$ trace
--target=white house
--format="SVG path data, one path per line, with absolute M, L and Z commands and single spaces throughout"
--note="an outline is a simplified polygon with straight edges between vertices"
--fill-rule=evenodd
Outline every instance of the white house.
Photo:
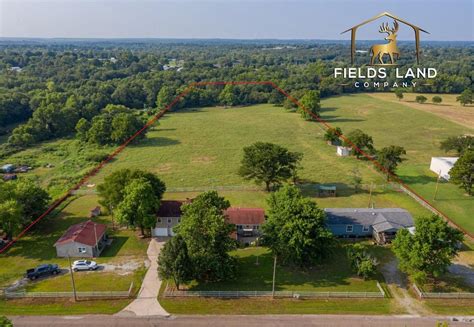
M 351 149 L 352 148 L 341 146 L 337 146 L 337 155 L 340 156 L 349 156 Z
M 446 180 L 449 180 L 450 178 L 449 172 L 459 158 L 457 157 L 432 157 L 430 166 L 430 170 L 432 171 L 441 177 Z

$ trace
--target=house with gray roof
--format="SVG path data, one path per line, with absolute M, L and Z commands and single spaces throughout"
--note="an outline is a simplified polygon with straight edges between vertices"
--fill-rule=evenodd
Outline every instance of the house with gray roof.
M 397 208 L 382 208 L 378 209 L 372 208 L 326 208 L 327 226 L 335 236 L 348 238 L 367 237 L 373 237 L 376 242 L 380 244 L 390 243 L 395 236 L 398 230 L 414 226 L 413 218 L 409 212 L 403 209 Z

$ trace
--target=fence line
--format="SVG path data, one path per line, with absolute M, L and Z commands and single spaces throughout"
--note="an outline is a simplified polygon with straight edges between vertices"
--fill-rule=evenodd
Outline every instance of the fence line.
M 325 292 L 297 291 L 275 291 L 275 297 L 284 298 L 385 298 L 385 292 L 377 281 L 377 286 L 380 292 L 352 292 L 348 291 L 342 292 L 333 292 L 329 291 Z M 164 293 L 164 297 L 205 297 L 228 298 L 257 297 L 272 297 L 272 291 L 199 291 L 177 290 L 171 290 L 167 287 Z
M 24 290 L 11 292 L 4 290 L 3 295 L 6 299 L 25 298 L 69 298 L 74 297 L 74 291 L 60 292 L 28 292 Z M 100 291 L 80 292 L 76 292 L 77 297 L 80 298 L 127 298 L 132 297 L 133 283 L 132 281 L 129 288 L 127 291 Z
M 434 298 L 434 299 L 438 298 L 449 299 L 474 299 L 474 293 L 470 292 L 426 292 L 422 290 L 415 284 L 413 284 L 413 287 L 415 291 L 420 299 Z

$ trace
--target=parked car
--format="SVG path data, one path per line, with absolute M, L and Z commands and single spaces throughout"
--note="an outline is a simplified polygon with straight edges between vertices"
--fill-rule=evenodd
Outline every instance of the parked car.
M 26 272 L 25 277 L 31 280 L 34 280 L 38 278 L 51 275 L 55 275 L 60 274 L 61 270 L 57 264 L 44 264 L 32 269 L 28 269 Z
M 98 266 L 96 262 L 95 261 L 85 260 L 78 260 L 73 262 L 72 268 L 74 271 L 87 270 L 94 270 L 98 269 Z

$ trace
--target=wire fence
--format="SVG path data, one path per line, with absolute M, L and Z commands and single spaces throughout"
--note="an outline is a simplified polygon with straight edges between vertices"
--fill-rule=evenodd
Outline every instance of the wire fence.
M 421 289 L 415 284 L 413 284 L 413 287 L 416 293 L 420 299 L 430 299 L 428 298 L 437 299 L 441 299 L 439 298 L 448 299 L 474 299 L 474 293 L 470 292 L 426 292 Z
M 275 291 L 274 293 L 271 291 L 200 291 L 178 290 L 172 290 L 167 287 L 163 295 L 165 297 L 204 297 L 227 298 L 261 297 L 272 297 L 272 296 L 280 298 L 356 298 L 384 298 L 386 295 L 383 289 L 377 281 L 378 292 L 353 292 L 349 291 L 335 292 L 331 291 L 323 292 L 299 291 Z
M 70 298 L 74 297 L 74 291 L 60 292 L 30 292 L 23 290 L 15 291 L 11 292 L 7 290 L 4 290 L 0 293 L 4 299 L 32 298 Z M 129 289 L 126 291 L 95 291 L 85 292 L 81 291 L 76 293 L 76 298 L 100 298 L 104 299 L 111 298 L 129 298 L 133 296 L 133 282 L 131 282 Z

